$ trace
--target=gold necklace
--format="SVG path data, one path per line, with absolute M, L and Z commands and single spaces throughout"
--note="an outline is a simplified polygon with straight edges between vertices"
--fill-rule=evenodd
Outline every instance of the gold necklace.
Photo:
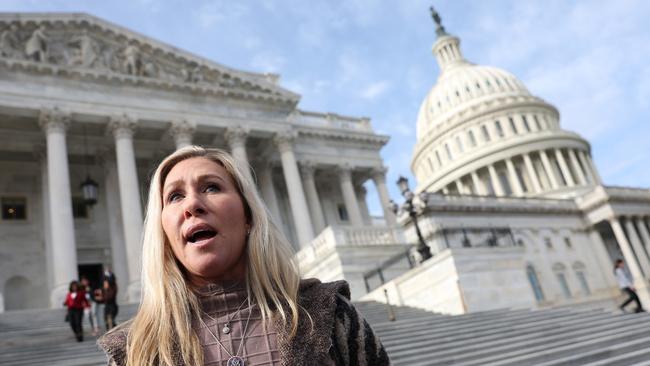
M 245 366 L 244 358 L 241 356 L 239 354 L 245 341 L 245 337 L 251 316 L 252 314 L 253 308 L 252 305 L 249 309 L 249 313 L 244 329 L 242 333 L 240 344 L 235 355 L 231 354 L 228 350 L 216 336 L 203 320 L 202 316 L 199 315 L 199 320 L 203 326 L 207 329 L 208 332 L 215 340 L 228 355 L 227 366 Z
M 234 317 L 235 313 L 239 312 L 244 303 L 246 303 L 248 299 L 248 297 L 244 299 L 244 300 L 233 313 L 229 314 L 226 318 L 226 321 L 223 328 L 222 329 L 222 333 L 225 334 L 229 334 L 232 328 L 231 327 L 231 323 Z M 213 321 L 218 323 L 216 319 L 214 318 L 209 314 L 204 312 L 204 314 L 208 317 Z

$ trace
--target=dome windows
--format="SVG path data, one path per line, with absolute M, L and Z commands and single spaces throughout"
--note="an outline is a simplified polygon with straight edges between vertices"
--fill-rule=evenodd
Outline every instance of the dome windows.
M 522 116 L 522 119 L 524 127 L 526 131 L 527 132 L 531 132 L 531 129 L 528 121 L 526 117 L 527 116 Z
M 445 144 L 445 148 L 447 155 L 448 160 L 453 160 L 452 154 L 449 144 Z
M 504 131 L 499 120 L 496 120 L 495 122 L 495 126 L 497 134 L 499 137 L 503 137 L 504 135 Z
M 489 132 L 487 127 L 485 124 L 481 126 L 481 131 L 485 142 L 489 142 L 491 141 Z
M 477 145 L 477 141 L 475 136 L 472 130 L 469 130 L 468 134 L 469 136 L 470 144 L 472 147 L 476 147 Z
M 515 135 L 518 134 L 518 131 L 513 118 L 512 117 L 508 117 L 509 123 L 512 130 Z

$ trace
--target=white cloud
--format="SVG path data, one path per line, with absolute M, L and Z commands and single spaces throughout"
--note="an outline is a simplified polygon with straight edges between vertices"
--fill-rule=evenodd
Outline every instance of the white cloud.
M 263 52 L 254 56 L 250 62 L 250 66 L 254 69 L 255 72 L 280 72 L 286 63 L 286 59 L 279 55 L 273 54 L 269 52 Z
M 204 28 L 212 28 L 227 20 L 232 21 L 240 18 L 249 11 L 248 7 L 240 3 L 232 2 L 210 1 L 204 3 L 195 10 L 194 15 L 197 20 L 199 25 Z
M 361 97 L 368 100 L 374 100 L 386 93 L 390 87 L 390 82 L 386 80 L 376 82 L 372 83 L 362 90 Z

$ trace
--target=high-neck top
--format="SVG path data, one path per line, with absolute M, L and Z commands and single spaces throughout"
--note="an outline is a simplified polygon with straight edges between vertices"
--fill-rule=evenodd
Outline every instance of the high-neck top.
M 203 323 L 198 319 L 193 320 L 193 327 L 196 331 L 203 349 L 204 357 L 204 365 L 226 366 L 229 358 L 236 355 L 243 358 L 246 366 L 259 365 L 280 365 L 280 358 L 277 339 L 277 332 L 271 321 L 267 321 L 264 328 L 259 307 L 255 304 L 249 304 L 246 287 L 242 284 L 231 282 L 230 283 L 208 284 L 195 290 L 203 312 L 202 317 Z M 226 334 L 222 330 L 227 323 L 230 328 L 230 332 Z M 244 342 L 241 348 L 242 334 Z M 249 324 L 246 328 L 247 319 Z M 223 347 L 219 345 L 220 341 Z M 245 327 L 246 331 L 243 335 Z

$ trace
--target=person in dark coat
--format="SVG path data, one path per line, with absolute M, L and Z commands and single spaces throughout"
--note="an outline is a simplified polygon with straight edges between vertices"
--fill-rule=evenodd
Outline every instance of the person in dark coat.
M 77 281 L 72 281 L 69 286 L 69 290 L 64 303 L 68 310 L 68 319 L 72 330 L 78 342 L 83 341 L 83 330 L 82 323 L 85 307 L 90 307 L 84 291 Z

